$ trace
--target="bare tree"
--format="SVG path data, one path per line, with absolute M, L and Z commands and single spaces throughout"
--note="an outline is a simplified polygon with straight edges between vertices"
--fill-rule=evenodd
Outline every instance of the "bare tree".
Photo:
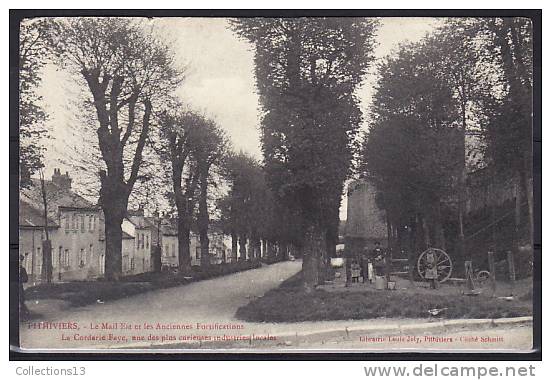
M 159 150 L 160 155 L 163 160 L 169 163 L 171 173 L 173 197 L 178 216 L 178 228 L 179 266 L 181 271 L 188 271 L 191 265 L 190 242 L 190 233 L 197 203 L 199 204 L 198 215 L 198 223 L 201 245 L 202 264 L 209 260 L 207 235 L 209 222 L 208 203 L 208 186 L 209 174 L 211 167 L 220 161 L 225 154 L 227 144 L 225 136 L 213 121 L 198 113 L 184 110 L 183 106 L 178 103 L 172 107 L 176 111 L 166 111 L 159 118 L 162 146 Z
M 208 200 L 209 184 L 213 171 L 213 167 L 219 167 L 227 155 L 229 143 L 227 138 L 223 131 L 219 128 L 213 120 L 205 119 L 205 122 L 200 132 L 194 152 L 196 158 L 199 183 L 198 207 L 197 222 L 201 248 L 201 265 L 206 266 L 210 265 L 210 256 L 208 232 L 209 224 Z
M 117 280 L 121 272 L 122 221 L 127 211 L 129 195 L 139 177 L 143 159 L 143 152 L 150 129 L 150 121 L 153 110 L 183 80 L 182 72 L 176 68 L 169 47 L 158 39 L 150 26 L 131 18 L 76 18 L 59 20 L 59 32 L 56 39 L 56 47 L 60 62 L 83 78 L 91 95 L 96 114 L 98 126 L 96 131 L 100 150 L 106 169 L 100 171 L 100 201 L 105 217 L 106 257 L 105 271 L 106 279 Z
M 198 131 L 203 123 L 202 117 L 192 112 L 185 112 L 181 110 L 182 105 L 177 105 L 175 112 L 165 112 L 161 114 L 159 120 L 161 136 L 161 146 L 159 150 L 160 156 L 163 161 L 169 163 L 172 188 L 172 196 L 178 215 L 178 249 L 179 267 L 181 271 L 187 271 L 191 268 L 190 235 L 196 199 L 195 197 L 199 179 L 196 162 L 192 154 L 198 135 Z

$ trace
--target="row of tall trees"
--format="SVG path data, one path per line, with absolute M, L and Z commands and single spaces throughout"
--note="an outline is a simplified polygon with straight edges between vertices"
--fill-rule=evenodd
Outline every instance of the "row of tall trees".
M 294 233 L 289 236 L 302 251 L 305 286 L 308 291 L 322 281 L 329 251 L 334 249 L 338 232 L 338 212 L 345 179 L 350 174 L 355 139 L 362 117 L 356 92 L 372 60 L 376 20 L 361 18 L 312 18 L 278 19 L 259 18 L 236 20 L 233 25 L 236 32 L 255 47 L 255 72 L 261 105 L 264 112 L 261 124 L 261 136 L 267 182 L 277 203 L 284 208 L 283 216 L 295 226 Z
M 389 217 L 389 231 L 401 241 L 407 226 L 411 247 L 425 247 L 431 244 L 446 248 L 443 224 L 452 215 L 457 234 L 455 251 L 460 259 L 470 260 L 470 251 L 465 249 L 466 187 L 467 173 L 476 168 L 487 167 L 493 182 L 496 175 L 514 178 L 519 188 L 523 188 L 527 199 L 531 226 L 533 222 L 531 175 L 531 103 L 532 99 L 531 76 L 531 25 L 528 19 L 451 19 L 419 42 L 401 45 L 397 52 L 387 57 L 379 68 L 380 78 L 372 106 L 369 132 L 365 136 L 360 163 L 361 174 L 373 180 L 381 194 L 379 198 Z M 517 193 L 518 203 L 522 197 Z
M 220 200 L 218 206 L 220 210 L 224 231 L 232 237 L 232 255 L 236 258 L 239 251 L 239 257 L 264 258 L 270 261 L 286 258 L 291 250 L 295 249 L 293 236 L 295 225 L 293 220 L 277 202 L 272 190 L 268 185 L 266 176 L 263 166 L 254 158 L 244 153 L 228 155 L 225 165 L 225 175 L 230 187 L 228 194 Z
M 175 99 L 172 91 L 184 81 L 184 69 L 176 64 L 171 47 L 163 42 L 154 28 L 145 22 L 129 18 L 70 18 L 41 23 L 22 24 L 21 76 L 22 106 L 21 122 L 22 140 L 40 127 L 47 115 L 37 106 L 39 99 L 33 92 L 40 82 L 39 71 L 46 62 L 45 57 L 53 57 L 56 64 L 71 73 L 76 85 L 84 89 L 85 99 L 81 107 L 88 123 L 85 128 L 95 130 L 96 136 L 94 147 L 100 154 L 99 173 L 99 204 L 104 212 L 106 249 L 105 275 L 108 280 L 117 280 L 121 274 L 122 222 L 128 211 L 130 197 L 148 200 L 165 194 L 176 210 L 178 229 L 180 271 L 188 271 L 191 265 L 190 234 L 192 227 L 197 227 L 200 240 L 202 265 L 210 265 L 208 234 L 212 201 L 212 189 L 218 186 L 217 179 L 227 180 L 231 187 L 232 212 L 239 214 L 239 218 L 230 217 L 231 230 L 238 232 L 241 239 L 252 241 L 259 252 L 260 235 L 267 236 L 268 229 L 259 220 L 271 205 L 262 169 L 255 161 L 242 155 L 232 155 L 227 137 L 215 121 L 198 112 L 191 111 Z M 22 155 L 22 184 L 28 182 L 33 171 L 41 167 L 38 140 L 30 140 L 29 151 L 34 154 L 33 159 L 27 159 Z M 241 228 L 240 223 L 254 215 L 256 224 L 247 221 L 247 231 Z M 236 202 L 246 194 L 253 198 L 254 202 Z M 45 259 L 45 268 L 52 265 Z M 164 194 L 162 188 L 169 188 Z
M 162 163 L 166 164 L 170 171 L 172 190 L 171 195 L 177 211 L 178 235 L 178 253 L 180 270 L 185 271 L 191 268 L 190 233 L 196 216 L 197 225 L 201 244 L 201 265 L 206 265 L 210 264 L 208 229 L 209 225 L 208 196 L 209 183 L 213 169 L 222 165 L 228 153 L 229 145 L 225 135 L 215 122 L 196 112 L 188 111 L 180 104 L 175 104 L 171 110 L 166 110 L 161 113 L 159 119 L 159 150 Z

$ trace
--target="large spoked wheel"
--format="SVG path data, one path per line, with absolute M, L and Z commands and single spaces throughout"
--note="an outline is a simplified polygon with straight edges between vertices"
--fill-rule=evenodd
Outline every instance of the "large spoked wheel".
M 438 248 L 429 248 L 421 253 L 418 259 L 417 265 L 417 269 L 419 274 L 422 279 L 426 279 L 425 274 L 427 266 L 427 255 L 430 251 L 433 253 L 436 259 L 436 263 L 438 278 L 438 282 L 444 282 L 450 278 L 452 273 L 453 265 L 451 259 L 447 253 L 443 250 Z

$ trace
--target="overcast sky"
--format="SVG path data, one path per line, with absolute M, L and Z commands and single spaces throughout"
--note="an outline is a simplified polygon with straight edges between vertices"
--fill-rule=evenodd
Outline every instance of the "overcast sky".
M 229 29 L 227 20 L 220 18 L 166 18 L 154 20 L 173 44 L 178 62 L 188 67 L 186 79 L 177 93 L 185 103 L 215 119 L 228 134 L 235 149 L 250 153 L 260 159 L 261 155 L 259 135 L 259 107 L 255 84 L 252 49 L 248 43 L 240 39 Z M 47 175 L 50 175 L 54 167 L 60 167 L 64 170 L 70 170 L 65 163 L 71 157 L 66 157 L 67 153 L 74 150 L 79 151 L 78 146 L 81 140 L 76 132 L 70 126 L 77 122 L 72 103 L 75 96 L 75 89 L 73 79 L 50 64 L 45 69 L 40 93 L 43 97 L 45 108 L 49 115 L 48 128 L 51 138 L 45 142 L 46 148 L 45 158 Z M 402 42 L 419 40 L 438 23 L 438 19 L 422 18 L 384 18 L 377 34 L 378 45 L 374 55 L 379 59 L 388 54 Z M 358 92 L 361 99 L 364 110 L 369 106 L 376 77 L 376 73 L 367 76 L 362 87 Z M 341 208 L 341 218 L 345 218 L 346 201 Z

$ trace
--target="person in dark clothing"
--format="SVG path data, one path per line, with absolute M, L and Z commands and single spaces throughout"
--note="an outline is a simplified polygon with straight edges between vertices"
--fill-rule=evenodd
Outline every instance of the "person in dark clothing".
M 369 251 L 367 247 L 366 247 L 362 250 L 360 260 L 362 271 L 363 283 L 366 283 L 367 281 L 371 282 L 371 278 L 369 276 L 369 264 L 371 260 Z
M 375 274 L 378 276 L 382 276 L 384 275 L 385 267 L 385 254 L 382 248 L 381 247 L 380 242 L 376 241 L 375 243 L 375 247 L 372 252 L 372 257 L 373 265 L 375 270 Z
M 19 287 L 20 310 L 21 317 L 22 316 L 28 316 L 30 313 L 25 303 L 25 297 L 23 285 L 24 283 L 28 282 L 28 275 L 26 270 L 23 265 L 24 256 L 22 254 L 20 257 L 20 264 Z

